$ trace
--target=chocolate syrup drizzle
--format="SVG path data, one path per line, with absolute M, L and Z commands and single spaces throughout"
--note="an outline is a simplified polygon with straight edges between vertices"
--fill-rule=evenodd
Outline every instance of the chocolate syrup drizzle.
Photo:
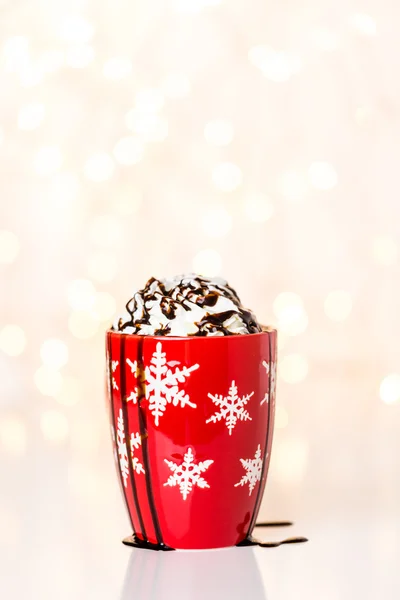
M 253 517 L 250 522 L 248 532 L 246 538 L 250 538 L 250 534 L 255 526 L 255 521 L 257 517 L 262 499 L 262 484 L 265 471 L 269 457 L 267 456 L 270 432 L 272 432 L 271 421 L 271 410 L 272 400 L 270 397 L 270 401 L 267 403 L 268 409 L 268 424 L 267 428 L 264 452 L 263 458 L 261 475 L 260 482 L 258 489 L 254 512 L 253 513 Z M 272 361 L 272 342 L 270 334 L 268 337 L 269 349 L 269 365 Z M 270 393 L 271 387 L 271 382 L 272 370 L 270 367 L 269 371 L 268 384 L 268 390 Z
M 137 358 L 138 372 L 138 384 L 137 388 L 138 398 L 137 404 L 138 408 L 139 426 L 139 430 L 142 442 L 143 461 L 144 465 L 146 486 L 150 510 L 157 540 L 157 545 L 151 544 L 153 549 L 164 550 L 172 550 L 164 544 L 158 519 L 151 482 L 151 474 L 148 450 L 148 435 L 146 423 L 146 417 L 141 405 L 141 401 L 146 397 L 146 384 L 143 375 L 144 371 L 143 356 L 143 349 L 144 339 L 140 339 L 138 345 L 138 354 Z
M 132 461 L 130 456 L 131 450 L 129 429 L 129 419 L 126 398 L 126 386 L 125 369 L 121 366 L 125 364 L 125 338 L 121 336 L 120 349 L 120 363 L 121 367 L 120 372 L 120 386 L 121 402 L 123 414 L 125 439 L 127 441 L 128 453 L 128 461 L 130 478 L 132 489 L 132 493 L 139 522 L 140 528 L 143 533 L 144 537 L 146 537 L 146 532 L 143 519 L 140 508 L 136 486 Z
M 108 363 L 108 371 L 109 377 L 108 384 L 110 401 L 111 419 L 114 429 L 116 422 L 115 417 L 114 404 L 112 396 L 112 364 L 111 341 L 111 337 L 107 336 Z M 121 470 L 117 465 L 117 470 L 119 477 L 122 492 L 125 498 L 126 504 L 128 507 L 128 504 L 124 485 Z M 129 517 L 131 522 L 132 528 L 134 531 L 134 524 L 128 510 Z M 126 430 L 124 433 L 126 434 Z
M 141 535 L 144 539 L 139 538 L 135 531 L 132 536 L 123 540 L 124 544 L 142 548 L 157 550 L 173 550 L 163 543 L 157 512 L 155 506 L 151 480 L 150 466 L 148 452 L 148 436 L 145 416 L 141 406 L 141 401 L 145 396 L 146 389 L 143 375 L 143 345 L 144 339 L 139 340 L 137 361 L 138 367 L 138 385 L 137 389 L 138 395 L 138 412 L 139 430 L 142 442 L 143 461 L 144 465 L 146 486 L 149 505 L 154 528 L 156 533 L 157 543 L 154 544 L 148 541 L 143 519 L 138 498 L 133 469 L 132 461 L 128 459 L 129 467 L 130 479 L 132 487 L 132 492 L 139 523 Z M 120 384 L 120 388 L 122 408 L 124 420 L 125 438 L 128 442 L 128 453 L 130 454 L 129 418 L 126 399 L 126 389 L 125 370 L 121 367 Z M 120 344 L 120 365 L 125 365 L 125 346 L 126 338 L 121 335 Z M 111 363 L 111 353 L 109 344 L 109 360 Z M 124 488 L 121 477 L 122 490 Z M 125 495 L 127 506 L 128 504 L 127 499 Z M 132 527 L 134 531 L 133 522 Z
M 199 336 L 216 335 L 235 335 L 229 328 L 229 319 L 235 317 L 241 321 L 248 333 L 257 333 L 262 331 L 253 313 L 243 307 L 237 293 L 224 280 L 214 280 L 195 275 L 190 275 L 175 279 L 177 283 L 168 290 L 166 283 L 153 277 L 149 279 L 144 288 L 135 294 L 126 305 L 127 316 L 119 319 L 113 326 L 114 330 L 136 334 L 141 334 L 144 325 L 148 327 L 152 326 L 150 310 L 155 305 L 159 305 L 161 312 L 168 321 L 173 321 L 177 316 L 178 309 L 182 308 L 186 311 L 192 311 L 194 304 L 205 310 L 205 316 L 199 321 L 194 323 L 197 328 L 196 333 L 190 335 Z M 218 313 L 209 313 L 205 309 L 214 307 L 221 296 L 228 299 L 234 304 L 235 309 L 223 311 Z M 164 323 L 154 330 L 154 335 L 171 335 L 171 324 Z

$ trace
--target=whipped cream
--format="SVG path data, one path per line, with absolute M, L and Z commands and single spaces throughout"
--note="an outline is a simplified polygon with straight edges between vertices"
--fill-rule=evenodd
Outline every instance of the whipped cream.
M 189 336 L 219 336 L 256 333 L 262 330 L 252 312 L 244 308 L 236 292 L 222 278 L 208 278 L 192 274 L 186 274 L 167 279 L 150 279 L 142 290 L 136 291 L 126 306 L 126 312 L 115 320 L 112 329 L 124 333 L 131 334 L 184 337 Z

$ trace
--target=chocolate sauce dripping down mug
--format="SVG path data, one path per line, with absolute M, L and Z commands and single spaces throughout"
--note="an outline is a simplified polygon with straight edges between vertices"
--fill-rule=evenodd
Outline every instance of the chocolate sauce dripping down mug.
M 125 542 L 155 549 L 207 549 L 234 546 L 250 538 L 258 514 L 266 482 L 271 451 L 275 407 L 277 336 L 276 330 L 265 327 L 261 333 L 215 337 L 165 337 L 123 334 L 111 330 L 107 332 L 108 404 L 116 466 L 133 533 Z

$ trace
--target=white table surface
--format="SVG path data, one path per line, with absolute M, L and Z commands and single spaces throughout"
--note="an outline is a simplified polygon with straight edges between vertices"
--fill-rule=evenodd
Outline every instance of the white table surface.
M 29 489 L 21 504 L 27 508 L 22 515 L 26 528 L 23 532 L 15 521 L 2 517 L 1 563 L 2 567 L 1 598 L 35 600 L 154 600 L 220 599 L 283 600 L 340 600 L 369 599 L 390 600 L 400 598 L 400 519 L 383 515 L 376 511 L 370 516 L 361 510 L 350 517 L 329 516 L 303 520 L 289 529 L 257 529 L 257 537 L 269 540 L 303 534 L 309 537 L 308 543 L 269 549 L 248 547 L 196 552 L 157 552 L 126 547 L 121 544 L 121 538 L 130 532 L 122 527 L 125 517 L 94 523 L 89 508 L 62 499 L 55 491 L 51 495 L 56 504 L 44 502 L 42 506 L 29 507 Z M 17 527 L 15 540 L 12 535 L 13 527 Z

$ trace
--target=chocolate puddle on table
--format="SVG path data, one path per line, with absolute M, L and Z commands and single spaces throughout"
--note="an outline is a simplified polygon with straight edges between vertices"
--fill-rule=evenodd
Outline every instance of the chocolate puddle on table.
M 236 545 L 239 546 L 258 546 L 264 548 L 268 548 L 277 547 L 281 545 L 288 544 L 303 543 L 309 540 L 305 537 L 301 536 L 291 537 L 286 538 L 280 541 L 265 542 L 258 540 L 252 536 L 251 536 Z M 291 526 L 294 524 L 289 521 L 276 521 L 274 522 L 260 522 L 255 524 L 254 528 L 265 528 L 284 527 Z

